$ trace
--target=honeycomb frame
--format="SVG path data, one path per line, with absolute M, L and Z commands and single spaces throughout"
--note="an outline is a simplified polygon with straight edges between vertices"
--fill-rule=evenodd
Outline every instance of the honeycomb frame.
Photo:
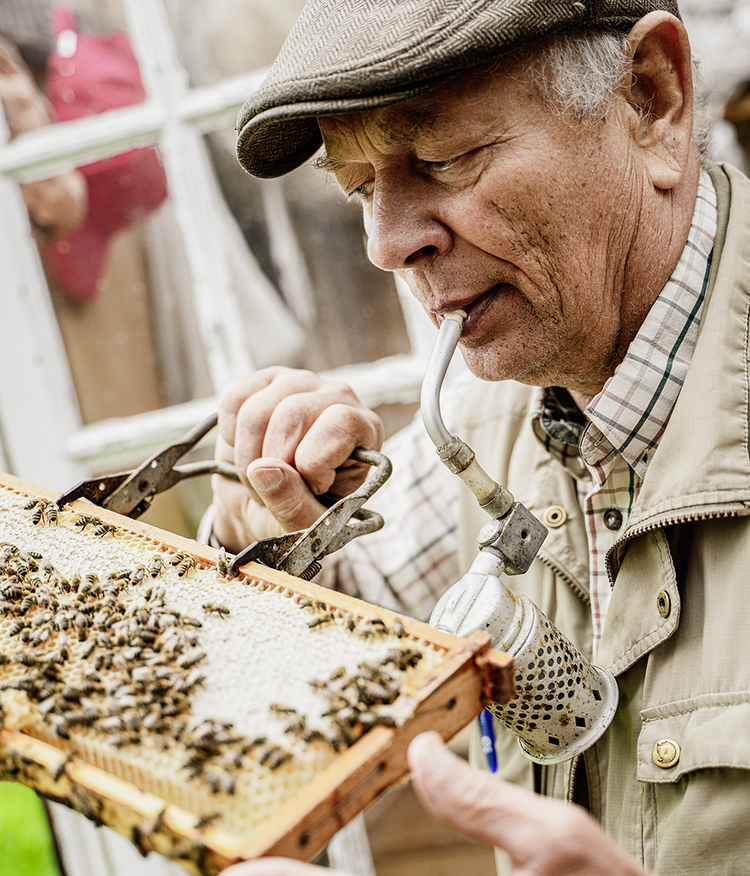
M 8 650 L 8 634 L 1 638 L 5 662 L 0 665 L 0 695 L 5 725 L 0 734 L 0 772 L 129 837 L 143 854 L 154 850 L 198 874 L 212 874 L 237 861 L 269 854 L 311 859 L 332 835 L 384 790 L 405 775 L 407 743 L 418 733 L 433 728 L 448 740 L 480 712 L 488 698 L 506 703 L 513 691 L 511 658 L 490 650 L 486 633 L 461 640 L 403 616 L 254 563 L 246 564 L 235 579 L 229 577 L 223 557 L 211 548 L 80 501 L 44 518 L 57 494 L 8 475 L 0 475 L 0 542 L 45 556 L 55 550 L 61 578 L 75 574 L 80 590 L 91 590 L 82 569 L 61 568 L 71 553 L 70 538 L 80 539 L 84 556 L 100 555 L 105 544 L 118 547 L 108 567 L 98 566 L 101 578 L 131 541 L 145 562 L 129 564 L 141 577 L 120 589 L 120 628 L 91 622 L 102 594 L 52 601 L 91 607 L 81 621 L 75 610 L 62 631 L 65 618 L 48 605 L 31 605 L 27 613 L 14 614 L 12 624 L 26 623 L 26 641 Z M 155 666 L 169 678 L 194 678 L 186 697 L 167 696 L 182 706 L 183 736 L 203 771 L 198 782 L 180 776 L 163 786 L 151 778 L 159 771 L 147 765 L 153 733 L 107 751 L 99 725 L 117 723 L 118 712 L 106 718 L 101 703 L 121 703 L 102 693 L 98 701 L 82 695 L 70 705 L 58 692 L 42 701 L 53 709 L 42 716 L 35 686 L 43 683 L 40 665 L 56 680 L 58 669 L 41 660 L 63 641 L 82 666 L 101 640 L 115 635 L 124 641 L 115 655 L 128 682 L 146 677 Z M 261 707 L 242 717 L 237 688 L 226 690 L 225 662 L 237 656 L 238 644 L 221 638 L 237 634 L 258 653 L 297 639 L 290 655 L 307 657 L 255 669 L 254 702 L 263 698 L 262 686 L 282 675 L 297 697 Z M 169 610 L 184 635 L 196 620 L 202 632 L 165 660 L 140 639 L 133 639 L 134 618 L 155 602 L 140 595 L 151 577 L 146 559 L 161 555 L 180 563 L 167 563 L 181 581 L 164 582 L 159 571 L 150 587 L 168 593 Z M 223 731 L 235 747 L 239 738 L 252 747 L 237 759 L 238 769 L 207 772 L 206 764 L 227 763 L 224 753 L 207 756 L 199 735 L 208 725 L 211 747 Z M 275 807 L 253 818 L 248 815 L 263 785 L 290 775 L 297 781 Z M 337 662 L 346 651 L 348 660 L 323 680 L 309 677 L 310 656 L 328 636 Z M 235 616 L 252 601 L 268 597 L 272 618 L 261 631 L 238 629 Z M 321 711 L 296 709 L 313 683 L 329 698 L 341 700 L 316 727 L 306 723 Z M 351 697 L 341 685 L 356 677 L 357 695 L 376 705 L 358 703 L 344 730 L 330 731 L 330 722 L 341 728 L 343 711 L 352 712 Z M 25 655 L 36 673 L 20 676 L 38 699 L 35 704 L 19 686 L 19 655 Z M 388 670 L 363 687 L 361 673 L 376 664 Z M 100 708 L 94 725 L 65 723 Z M 21 503 L 30 524 L 25 528 L 10 524 Z M 147 688 L 121 684 L 125 701 Z M 378 695 L 383 678 L 394 678 L 395 691 Z M 221 710 L 230 700 L 232 723 L 210 711 Z M 259 719 L 266 735 L 251 738 Z M 155 626 L 159 640 L 175 631 Z M 215 601 L 217 595 L 229 597 L 230 607 Z M 145 653 L 160 663 L 138 662 Z M 211 630 L 219 630 L 218 645 L 211 637 Z M 340 743 L 338 732 L 352 737 Z M 90 526 L 75 523 L 89 517 Z

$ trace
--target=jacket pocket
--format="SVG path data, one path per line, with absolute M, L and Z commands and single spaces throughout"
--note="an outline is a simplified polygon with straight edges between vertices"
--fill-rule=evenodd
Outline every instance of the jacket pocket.
M 750 859 L 750 832 L 747 828 L 750 793 L 750 692 L 705 695 L 642 711 L 643 723 L 639 737 L 637 774 L 641 784 L 642 847 L 646 866 L 660 876 L 704 876 L 708 873 L 726 876 L 746 876 Z
M 684 776 L 697 770 L 725 767 L 750 770 L 750 690 L 730 693 L 707 694 L 641 711 L 643 722 L 638 743 L 637 777 L 640 781 L 659 784 L 676 782 Z

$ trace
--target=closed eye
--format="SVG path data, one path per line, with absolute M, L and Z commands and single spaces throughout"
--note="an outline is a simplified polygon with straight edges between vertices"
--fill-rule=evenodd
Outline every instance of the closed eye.
M 357 187 L 353 191 L 349 193 L 348 197 L 356 196 L 360 199 L 366 201 L 371 198 L 374 190 L 374 181 L 369 181 Z

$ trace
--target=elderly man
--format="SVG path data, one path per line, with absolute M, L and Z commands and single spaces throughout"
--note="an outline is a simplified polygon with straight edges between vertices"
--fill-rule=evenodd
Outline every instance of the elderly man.
M 260 177 L 284 173 L 325 145 L 324 165 L 346 193 L 361 200 L 372 262 L 404 278 L 435 323 L 456 308 L 467 312 L 460 348 L 477 381 L 464 390 L 459 430 L 488 470 L 552 528 L 536 562 L 516 583 L 586 655 L 617 676 L 621 704 L 605 737 L 569 764 L 531 769 L 511 739 L 499 738 L 500 775 L 545 794 L 582 803 L 633 860 L 612 851 L 611 841 L 574 808 L 560 810 L 456 765 L 428 738 L 411 751 L 417 789 L 456 824 L 509 851 L 519 872 L 550 873 L 728 873 L 745 871 L 750 855 L 750 733 L 750 659 L 745 636 L 750 558 L 750 454 L 748 446 L 748 344 L 750 184 L 732 167 L 703 165 L 694 128 L 690 47 L 676 4 L 667 0 L 396 2 L 312 0 L 263 86 L 241 115 L 239 160 Z M 362 474 L 345 462 L 356 445 L 379 446 L 382 428 L 345 388 L 309 375 L 271 369 L 235 383 L 222 398 L 220 455 L 237 463 L 251 488 L 216 482 L 216 536 L 231 549 L 278 531 L 309 525 L 322 510 L 315 496 L 329 490 L 343 495 Z M 457 515 L 457 570 L 465 571 L 482 515 L 468 504 Z M 257 864 L 242 873 L 297 872 L 296 865 Z M 408 524 L 394 538 L 409 538 Z M 561 842 L 561 823 L 572 839 Z

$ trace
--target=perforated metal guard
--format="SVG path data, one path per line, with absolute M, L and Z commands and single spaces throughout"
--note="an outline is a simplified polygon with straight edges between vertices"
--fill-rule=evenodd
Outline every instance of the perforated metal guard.
M 489 704 L 488 709 L 517 736 L 524 752 L 537 763 L 552 763 L 569 759 L 591 746 L 607 728 L 616 709 L 618 697 L 616 684 L 610 675 L 587 661 L 562 633 L 525 597 L 519 596 L 524 606 L 524 628 L 531 630 L 525 642 L 515 642 L 513 647 L 516 695 L 507 705 Z

